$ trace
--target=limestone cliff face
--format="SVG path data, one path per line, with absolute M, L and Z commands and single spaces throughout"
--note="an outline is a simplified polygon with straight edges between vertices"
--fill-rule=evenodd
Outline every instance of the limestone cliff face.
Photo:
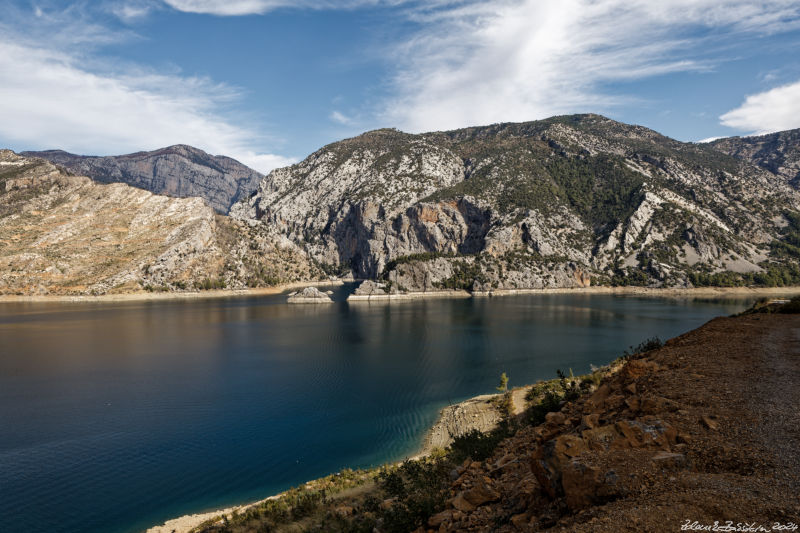
M 719 139 L 708 144 L 713 148 L 727 154 L 752 163 L 786 179 L 795 189 L 800 189 L 800 128 L 761 136 L 735 137 Z
M 319 274 L 308 262 L 304 253 L 288 242 L 260 227 L 218 215 L 199 198 L 181 199 L 158 195 L 120 183 L 102 185 L 86 177 L 70 175 L 45 160 L 20 156 L 8 150 L 0 150 L 0 294 L 100 294 L 143 290 L 178 290 L 200 288 L 240 288 L 313 278 Z
M 407 290 L 426 290 L 438 288 L 499 289 L 584 286 L 594 281 L 669 286 L 687 286 L 693 273 L 760 272 L 770 264 L 770 243 L 780 238 L 784 210 L 797 210 L 800 197 L 783 176 L 719 152 L 710 146 L 681 143 L 642 127 L 622 124 L 597 115 L 578 115 L 520 124 L 502 124 L 446 132 L 412 135 L 392 130 L 378 130 L 324 147 L 297 165 L 271 172 L 261 183 L 255 195 L 231 207 L 233 218 L 260 222 L 300 246 L 329 271 L 352 271 L 356 277 L 385 279 Z
M 179 198 L 196 197 L 202 198 L 219 213 L 226 214 L 232 204 L 249 196 L 257 187 L 263 175 L 233 159 L 222 156 L 213 156 L 201 150 L 185 145 L 176 145 L 155 151 L 116 156 L 99 157 L 81 156 L 58 150 L 39 152 L 22 152 L 23 156 L 42 158 L 61 166 L 78 175 L 87 176 L 101 183 L 123 183 L 155 193 Z

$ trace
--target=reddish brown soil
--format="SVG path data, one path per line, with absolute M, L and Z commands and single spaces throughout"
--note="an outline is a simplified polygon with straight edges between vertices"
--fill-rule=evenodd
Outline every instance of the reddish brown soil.
M 429 521 L 428 531 L 537 531 L 542 530 L 594 532 L 678 532 L 687 521 L 711 526 L 715 521 L 760 524 L 768 530 L 777 522 L 785 525 L 800 522 L 800 315 L 755 315 L 715 319 L 700 328 L 669 341 L 663 348 L 632 359 L 590 397 L 566 405 L 561 413 L 550 414 L 545 425 L 523 429 L 502 444 L 490 460 L 464 465 L 454 475 L 450 508 Z

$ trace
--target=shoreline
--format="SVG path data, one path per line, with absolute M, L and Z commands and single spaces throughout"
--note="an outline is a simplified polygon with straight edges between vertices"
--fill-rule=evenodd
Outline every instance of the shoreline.
M 628 286 L 618 287 L 594 286 L 588 287 L 514 289 L 500 289 L 484 292 L 471 292 L 460 290 L 423 291 L 393 294 L 363 295 L 350 294 L 347 298 L 347 302 L 361 303 L 366 302 L 384 303 L 425 299 L 453 299 L 486 298 L 531 294 L 603 294 L 677 298 L 686 297 L 723 297 L 736 296 L 759 297 L 800 295 L 800 286 L 782 287 L 710 287 L 688 288 L 653 288 Z M 274 295 L 287 291 L 312 286 L 342 286 L 345 282 L 341 280 L 294 282 L 271 287 L 240 289 L 217 289 L 202 291 L 170 292 L 140 292 L 96 295 L 0 295 L 0 303 L 27 302 L 122 302 L 232 298 Z
M 260 296 L 280 294 L 285 291 L 312 286 L 340 286 L 345 283 L 340 280 L 329 280 L 325 281 L 295 282 L 270 287 L 241 289 L 216 289 L 200 291 L 170 292 L 141 292 L 95 295 L 0 295 L 0 303 L 19 302 L 113 302 L 167 300 L 215 299 Z
M 436 421 L 427 431 L 416 452 L 406 458 L 409 460 L 419 460 L 429 455 L 436 449 L 449 445 L 453 440 L 448 431 L 453 425 L 464 424 L 459 435 L 474 428 L 483 431 L 488 431 L 496 427 L 502 415 L 491 401 L 501 394 L 493 393 L 477 395 L 447 406 L 440 409 Z M 239 513 L 267 501 L 281 498 L 289 491 L 283 491 L 252 502 L 248 502 L 217 509 L 188 514 L 169 519 L 160 524 L 149 527 L 144 533 L 186 533 L 212 519 L 235 512 Z M 527 385 L 513 389 L 525 392 L 534 385 Z M 306 484 L 322 479 L 322 477 L 310 480 Z M 400 464 L 402 461 L 388 464 Z M 478 421 L 472 418 L 479 417 Z
M 383 294 L 361 295 L 352 294 L 347 297 L 347 302 L 381 302 L 403 300 L 413 300 L 431 298 L 439 298 L 462 299 L 471 298 L 474 296 L 467 291 L 461 290 L 441 290 L 439 291 L 423 291 L 402 293 L 390 294 Z
M 710 287 L 688 288 L 654 288 L 630 286 L 618 287 L 595 286 L 589 287 L 549 288 L 527 289 L 500 289 L 482 292 L 470 292 L 463 290 L 422 291 L 392 294 L 364 295 L 350 294 L 346 301 L 358 303 L 366 302 L 385 303 L 396 301 L 407 301 L 423 299 L 453 299 L 486 298 L 533 294 L 602 294 L 676 298 L 745 296 L 753 297 L 788 296 L 800 295 L 800 286 L 782 287 Z
M 207 521 L 219 516 L 242 511 L 267 501 L 280 498 L 286 492 L 282 492 L 262 499 L 254 502 L 231 506 L 226 508 L 192 514 L 188 514 L 167 520 L 162 524 L 149 527 L 144 533 L 186 533 Z

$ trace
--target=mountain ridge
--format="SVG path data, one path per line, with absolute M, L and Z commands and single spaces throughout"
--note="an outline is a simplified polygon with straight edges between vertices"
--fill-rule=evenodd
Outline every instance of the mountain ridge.
M 782 212 L 798 209 L 798 193 L 782 177 L 711 146 L 678 142 L 645 127 L 620 123 L 595 114 L 561 116 L 524 123 L 506 123 L 411 135 L 394 129 L 375 130 L 325 146 L 298 164 L 268 173 L 253 196 L 231 207 L 232 217 L 265 223 L 304 249 L 331 272 L 352 271 L 356 277 L 384 279 L 397 288 L 415 291 L 439 288 L 466 288 L 475 290 L 583 286 L 586 273 L 600 283 L 688 286 L 742 274 L 737 282 L 746 283 L 774 266 L 770 248 L 788 222 Z M 391 262 L 394 272 L 384 270 Z
M 732 156 L 752 163 L 786 179 L 789 184 L 796 189 L 800 189 L 800 129 L 794 129 L 762 135 L 733 137 L 718 139 L 708 143 L 715 149 Z
M 43 158 L 78 175 L 85 175 L 101 183 L 121 182 L 155 193 L 181 198 L 201 197 L 219 213 L 226 214 L 234 203 L 252 193 L 263 175 L 232 158 L 225 156 L 215 156 L 197 148 L 182 143 L 159 149 L 115 156 L 87 156 L 74 154 L 60 150 L 33 151 L 21 152 L 23 156 Z
M 319 278 L 318 271 L 297 247 L 274 236 L 266 228 L 243 223 L 218 214 L 200 198 L 174 198 L 156 194 L 121 183 L 102 184 L 83 176 L 76 176 L 43 159 L 20 156 L 8 150 L 0 150 L 0 295 L 95 295 L 150 291 L 176 291 L 221 288 L 237 289 L 266 286 Z

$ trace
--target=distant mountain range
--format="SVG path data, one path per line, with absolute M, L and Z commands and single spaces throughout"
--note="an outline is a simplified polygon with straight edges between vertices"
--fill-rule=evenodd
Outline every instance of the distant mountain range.
M 393 130 L 378 130 L 328 145 L 294 166 L 273 171 L 264 178 L 256 194 L 231 208 L 233 217 L 261 221 L 309 252 L 310 256 L 331 272 L 352 270 L 356 277 L 384 279 L 388 290 L 413 291 L 449 288 L 476 290 L 584 286 L 590 283 L 622 285 L 687 286 L 702 284 L 781 284 L 796 274 L 800 282 L 793 231 L 800 220 L 791 217 L 800 205 L 796 176 L 798 145 L 796 131 L 765 138 L 727 139 L 711 144 L 681 143 L 650 130 L 590 114 L 413 135 Z
M 761 136 L 739 137 L 734 137 L 719 139 L 710 143 L 712 147 L 725 153 L 752 163 L 786 179 L 795 189 L 800 188 L 800 128 Z
M 127 155 L 98 157 L 77 155 L 59 150 L 32 152 L 21 152 L 23 156 L 42 158 L 64 167 L 75 174 L 87 176 L 100 183 L 123 183 L 155 193 L 179 198 L 196 197 L 202 198 L 219 213 L 225 214 L 235 202 L 248 197 L 257 187 L 263 175 L 231 158 L 223 156 L 213 156 L 192 146 L 176 145 L 149 152 L 139 152 Z
M 4 150 L 0 163 L 0 292 L 99 292 L 135 290 L 136 286 L 168 291 L 208 285 L 234 288 L 320 278 L 323 273 L 379 280 L 387 293 L 455 288 L 476 291 L 557 287 L 584 287 L 591 284 L 684 287 L 711 285 L 800 285 L 800 129 L 757 137 L 735 137 L 702 144 L 678 142 L 649 129 L 590 114 L 413 135 L 390 129 L 378 130 L 328 145 L 301 162 L 263 176 L 233 160 L 184 146 L 115 157 L 85 157 L 59 152 L 25 152 L 25 158 Z M 122 184 L 100 185 L 74 175 L 84 174 L 99 182 L 121 182 L 167 196 L 200 196 L 223 217 L 191 201 L 152 196 Z

